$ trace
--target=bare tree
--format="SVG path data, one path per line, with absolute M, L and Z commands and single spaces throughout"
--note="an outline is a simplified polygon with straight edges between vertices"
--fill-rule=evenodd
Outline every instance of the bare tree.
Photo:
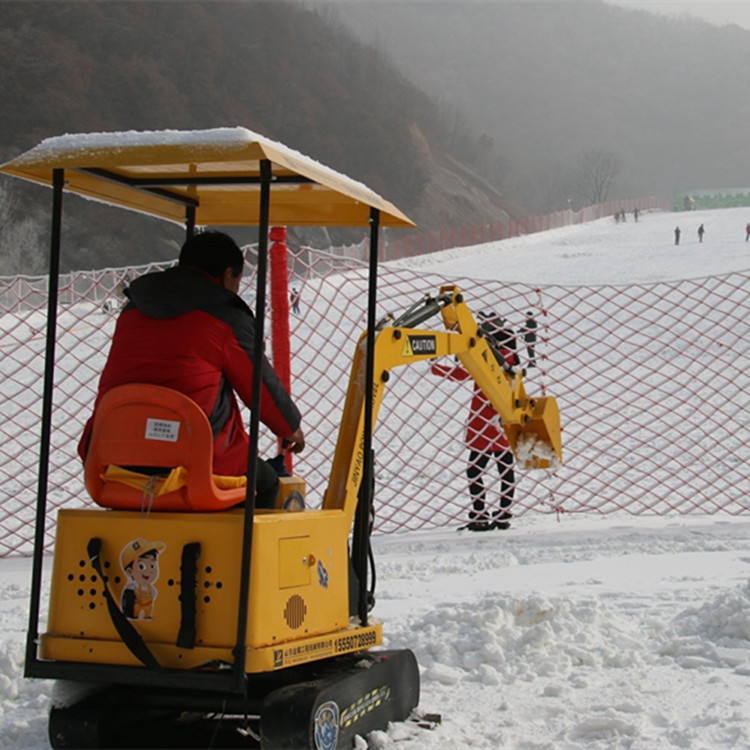
M 592 149 L 584 152 L 579 158 L 577 164 L 575 183 L 576 190 L 587 202 L 593 205 L 606 201 L 609 190 L 613 182 L 622 169 L 623 163 L 622 158 L 616 153 L 610 150 L 600 149 Z
M 0 184 L 0 230 L 4 230 L 10 223 L 14 215 L 16 204 L 15 196 L 11 192 L 5 185 Z
M 33 274 L 40 273 L 44 270 L 46 263 L 44 248 L 42 244 L 42 231 L 36 220 L 30 216 L 19 216 L 17 197 L 6 185 L 0 184 L 0 275 Z
M 2 233 L 2 241 L 0 241 L 0 276 L 6 276 L 23 274 L 36 275 L 43 273 L 47 265 L 42 235 L 39 225 L 31 217 L 25 217 L 6 226 Z

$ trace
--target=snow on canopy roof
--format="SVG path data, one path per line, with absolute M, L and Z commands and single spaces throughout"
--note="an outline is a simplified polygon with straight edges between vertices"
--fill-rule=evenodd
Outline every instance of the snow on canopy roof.
M 195 223 L 199 225 L 257 225 L 259 220 L 261 162 L 270 161 L 272 174 L 269 222 L 275 225 L 298 226 L 365 226 L 369 224 L 371 208 L 379 209 L 382 226 L 415 226 L 400 210 L 364 185 L 343 175 L 296 151 L 242 127 L 182 131 L 134 131 L 69 134 L 46 139 L 32 149 L 0 166 L 0 172 L 51 186 L 55 169 L 65 169 L 65 189 L 95 200 L 183 223 L 188 205 L 195 208 Z

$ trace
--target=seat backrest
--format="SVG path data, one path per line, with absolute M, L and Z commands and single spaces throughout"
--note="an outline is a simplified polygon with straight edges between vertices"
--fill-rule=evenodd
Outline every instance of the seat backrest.
M 148 507 L 153 511 L 213 511 L 225 509 L 242 502 L 245 498 L 246 488 L 221 489 L 215 485 L 212 472 L 213 456 L 213 437 L 207 417 L 196 403 L 180 392 L 160 386 L 139 383 L 119 386 L 104 394 L 96 410 L 84 471 L 86 488 L 93 500 L 102 507 L 138 510 Z M 187 483 L 180 488 L 165 494 L 145 497 L 144 490 L 115 481 L 105 481 L 101 474 L 110 466 L 149 471 L 147 467 L 167 471 L 179 467 L 187 469 Z

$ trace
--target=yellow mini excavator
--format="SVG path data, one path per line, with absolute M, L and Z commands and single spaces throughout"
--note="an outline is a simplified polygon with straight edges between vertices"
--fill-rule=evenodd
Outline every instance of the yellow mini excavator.
M 419 301 L 399 317 L 375 320 L 376 261 L 372 261 L 367 327 L 357 343 L 328 486 L 317 502 L 300 477 L 282 477 L 275 510 L 254 509 L 254 459 L 257 455 L 257 419 L 251 417 L 251 467 L 246 483 L 222 482 L 211 473 L 211 433 L 204 413 L 184 395 L 145 383 L 122 386 L 107 393 L 97 411 L 84 473 L 87 492 L 97 506 L 59 510 L 45 629 L 40 633 L 44 534 L 48 520 L 46 479 L 50 448 L 57 275 L 62 194 L 66 190 L 173 220 L 185 216 L 187 225 L 255 223 L 259 228 L 257 309 L 264 310 L 266 237 L 269 224 L 369 224 L 374 248 L 379 225 L 408 226 L 410 221 L 380 197 L 296 153 L 240 128 L 195 133 L 97 134 L 56 138 L 0 167 L 0 171 L 53 186 L 50 306 L 35 550 L 25 675 L 58 681 L 48 724 L 53 748 L 178 747 L 351 748 L 355 737 L 408 718 L 419 702 L 419 669 L 412 651 L 382 649 L 382 624 L 373 617 L 368 580 L 369 538 L 374 497 L 372 433 L 392 369 L 443 355 L 459 358 L 498 412 L 519 466 L 549 469 L 561 460 L 560 420 L 555 399 L 527 397 L 521 373 L 513 372 L 481 331 L 458 289 L 449 285 Z M 440 315 L 443 328 L 437 332 L 419 326 Z

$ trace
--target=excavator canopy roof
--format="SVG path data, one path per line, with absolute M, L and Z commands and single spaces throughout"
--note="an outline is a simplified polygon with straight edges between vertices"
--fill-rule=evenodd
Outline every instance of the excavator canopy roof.
M 195 224 L 205 226 L 258 225 L 261 213 L 261 165 L 265 160 L 271 164 L 271 195 L 268 219 L 271 225 L 302 226 L 368 226 L 372 208 L 378 209 L 380 226 L 411 227 L 415 224 L 397 208 L 364 185 L 343 175 L 292 149 L 241 127 L 185 131 L 108 132 L 66 135 L 46 139 L 37 146 L 0 166 L 0 172 L 51 186 L 55 169 L 64 169 L 65 190 L 96 200 L 183 224 L 189 206 L 195 209 Z

